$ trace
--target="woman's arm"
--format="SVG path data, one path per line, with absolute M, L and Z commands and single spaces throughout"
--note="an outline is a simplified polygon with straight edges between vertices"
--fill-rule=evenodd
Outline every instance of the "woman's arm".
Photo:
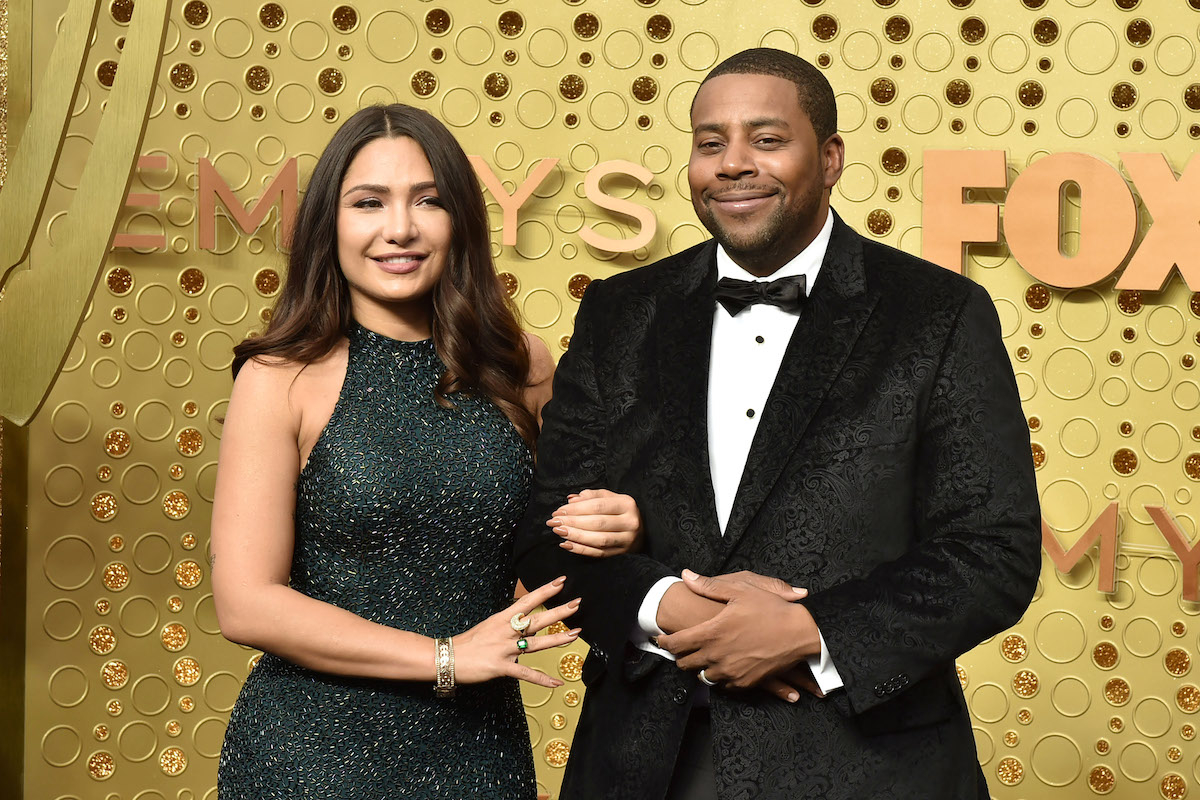
M 345 370 L 345 356 L 299 369 L 294 366 L 247 362 L 234 384 L 222 437 L 212 523 L 212 579 L 217 615 L 224 635 L 233 641 L 270 652 L 313 670 L 351 676 L 432 682 L 435 676 L 433 639 L 374 623 L 336 606 L 303 595 L 288 586 L 294 543 L 295 488 L 300 469 L 301 440 L 313 441 L 332 411 L 332 403 L 321 406 L 332 385 L 333 403 Z M 507 673 L 546 685 L 556 685 L 546 676 L 515 664 L 517 635 L 503 629 L 509 617 L 482 622 L 465 637 L 456 637 L 459 680 L 486 680 Z M 572 641 L 574 636 L 560 634 L 529 641 L 531 650 Z M 548 617 L 533 621 L 540 627 L 557 621 Z
M 593 557 L 606 557 L 640 550 L 642 533 L 641 517 L 634 498 L 605 489 L 581 488 L 580 492 L 569 495 L 546 524 L 565 540 L 559 546 L 576 554 Z M 526 333 L 526 341 L 530 354 L 530 376 L 527 384 L 526 399 L 540 426 L 542 408 L 551 396 L 555 364 L 546 346 L 538 336 Z

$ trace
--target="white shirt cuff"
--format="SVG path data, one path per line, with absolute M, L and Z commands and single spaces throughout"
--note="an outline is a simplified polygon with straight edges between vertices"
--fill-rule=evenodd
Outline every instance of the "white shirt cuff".
M 844 682 L 833 663 L 823 637 L 818 630 L 821 648 L 819 655 L 808 656 L 807 662 L 818 686 L 826 696 L 833 691 L 844 687 Z
M 670 652 L 651 644 L 650 637 L 665 633 L 657 624 L 657 612 L 665 593 L 673 584 L 682 582 L 680 578 L 668 576 L 660 579 L 648 591 L 639 609 L 637 624 L 631 634 L 631 641 L 638 649 L 661 656 L 674 662 L 675 658 Z

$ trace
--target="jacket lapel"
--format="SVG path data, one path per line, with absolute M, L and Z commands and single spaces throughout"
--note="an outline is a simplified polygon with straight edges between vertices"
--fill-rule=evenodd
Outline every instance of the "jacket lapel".
M 775 485 L 858 338 L 878 300 L 878 294 L 867 290 L 861 238 L 836 216 L 824 262 L 789 343 L 754 438 L 722 542 L 718 567 L 727 560 Z
M 703 572 L 717 562 L 720 534 L 709 466 L 707 419 L 707 400 L 716 276 L 715 242 L 710 241 L 698 249 L 692 261 L 681 266 L 675 281 L 660 296 L 658 314 L 661 323 L 657 344 L 656 362 L 659 370 L 659 395 L 662 400 L 661 423 L 664 434 L 662 444 L 672 456 L 672 484 L 684 500 L 682 517 L 674 521 L 681 565 Z

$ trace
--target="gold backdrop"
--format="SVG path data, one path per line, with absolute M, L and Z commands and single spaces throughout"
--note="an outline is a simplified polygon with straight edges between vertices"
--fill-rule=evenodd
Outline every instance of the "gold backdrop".
M 207 573 L 208 524 L 233 343 L 262 326 L 279 289 L 283 262 L 277 251 L 294 163 L 301 187 L 334 128 L 364 103 L 402 101 L 430 109 L 451 127 L 505 204 L 490 193 L 494 255 L 527 326 L 560 355 L 568 346 L 575 309 L 587 283 L 685 248 L 705 238 L 686 199 L 687 107 L 704 71 L 732 52 L 761 44 L 798 52 L 824 68 L 835 88 L 849 162 L 833 203 L 851 225 L 889 244 L 920 254 L 922 225 L 925 151 L 1005 150 L 1009 183 L 1050 153 L 1085 152 L 1117 167 L 1123 152 L 1160 153 L 1180 173 L 1200 136 L 1200 84 L 1195 83 L 1200 0 L 767 0 L 755 4 L 699 0 L 278 0 L 174 0 L 127 207 L 69 208 L 87 162 L 114 157 L 93 147 L 108 99 L 120 89 L 124 38 L 144 1 L 102 0 L 56 173 L 23 270 L 70 270 L 50 257 L 93 216 L 122 236 L 97 273 L 98 283 L 50 396 L 27 428 L 4 424 L 4 709 L 24 710 L 6 717 L 1 794 L 15 796 L 22 769 L 28 798 L 215 799 L 215 767 L 228 713 L 257 654 L 219 637 Z M 1194 353 L 1200 348 L 1200 298 L 1174 273 L 1162 291 L 1115 290 L 1115 278 L 1069 289 L 1040 284 L 1001 242 L 969 246 L 964 270 L 995 298 L 1029 421 L 1051 551 L 1095 534 L 1099 545 L 1045 563 L 1035 601 L 1021 623 L 959 659 L 980 757 L 994 798 L 1183 797 L 1200 783 L 1200 750 L 1194 742 L 1200 693 L 1193 667 L 1200 633 L 1193 553 L 1200 440 Z M 9 0 L 9 158 L 14 164 L 37 143 L 21 134 L 32 99 L 71 75 L 46 69 L 68 0 Z M 529 659 L 567 682 L 561 689 L 527 688 L 524 695 L 541 788 L 556 795 L 582 697 L 582 647 Z M 18 320 L 31 341 L 73 328 L 70 306 L 37 306 L 0 291 L 0 320 Z M 1111 199 L 1067 186 L 1058 234 L 1067 257 L 1079 250 L 1080 219 Z M 7 358 L 0 381 L 9 388 L 35 379 Z M 967 201 L 1003 204 L 1004 189 L 968 190 Z M 1138 197 L 1139 241 L 1153 222 Z

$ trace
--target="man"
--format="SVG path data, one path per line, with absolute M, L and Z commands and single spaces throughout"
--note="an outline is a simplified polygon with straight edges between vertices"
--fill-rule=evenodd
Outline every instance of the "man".
M 759 48 L 734 55 L 707 75 L 694 100 L 689 181 L 695 211 L 715 239 L 644 268 L 592 284 L 580 307 L 570 350 L 558 369 L 539 444 L 538 478 L 514 557 L 526 586 L 567 574 L 565 597 L 583 596 L 577 621 L 591 647 L 582 675 L 588 690 L 563 785 L 563 798 L 707 798 L 988 798 L 953 659 L 1018 620 L 1032 596 L 1040 565 L 1040 520 L 1027 431 L 993 305 L 985 291 L 967 279 L 855 234 L 829 208 L 830 191 L 842 173 L 844 146 L 836 131 L 834 95 L 823 75 L 801 58 Z M 574 526 L 560 498 L 580 486 L 605 487 L 634 496 L 644 517 L 644 552 L 605 559 L 581 558 L 559 536 Z

